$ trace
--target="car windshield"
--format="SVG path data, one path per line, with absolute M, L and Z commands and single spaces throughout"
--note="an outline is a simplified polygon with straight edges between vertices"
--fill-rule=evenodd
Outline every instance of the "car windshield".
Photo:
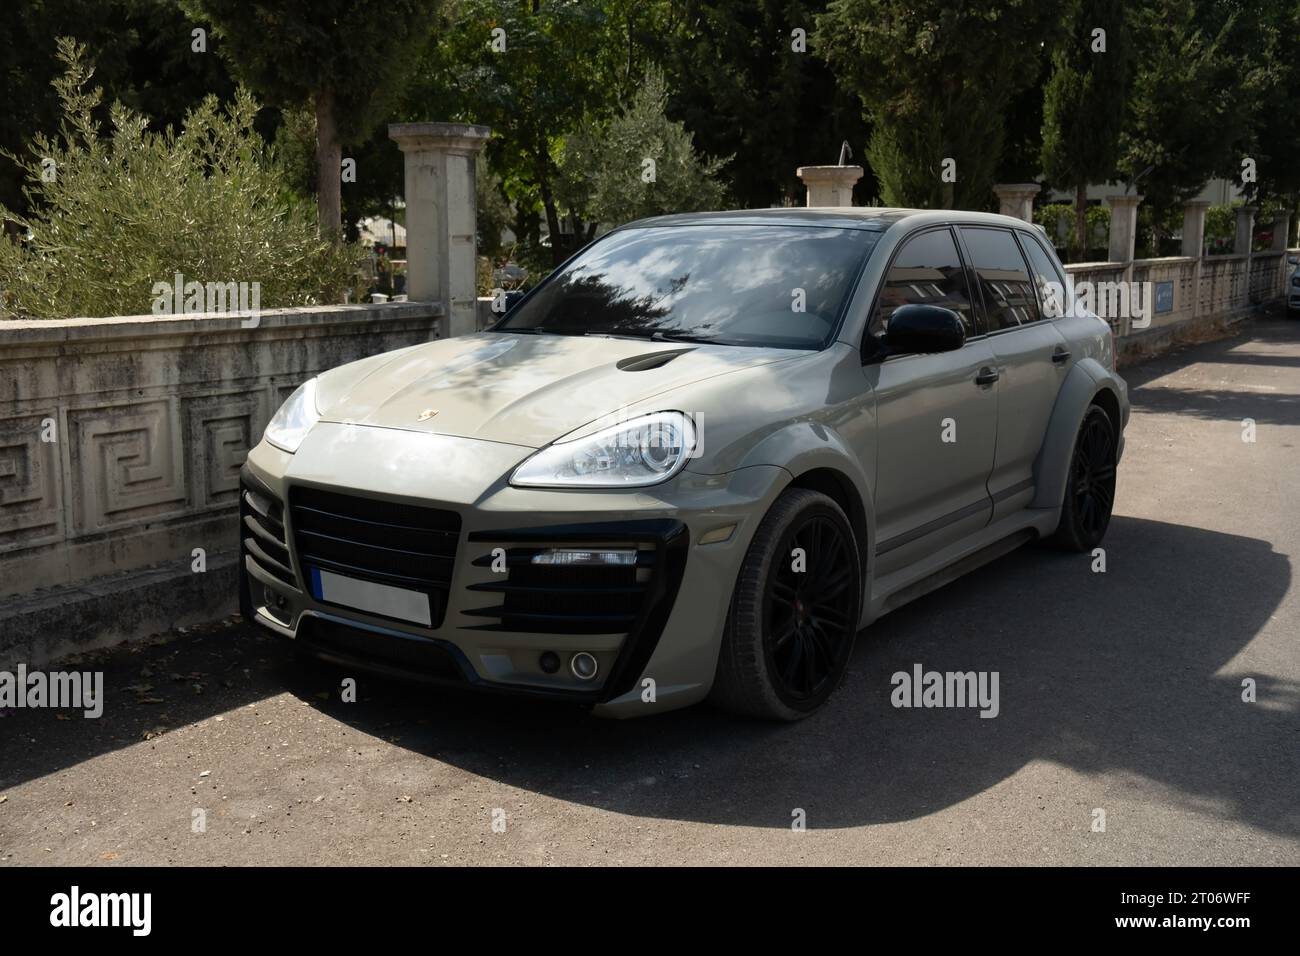
M 634 227 L 611 233 L 580 254 L 508 314 L 494 330 L 575 335 L 608 335 L 798 349 L 819 349 L 829 343 L 859 271 L 877 241 L 878 233 L 862 229 L 772 225 L 708 225 Z

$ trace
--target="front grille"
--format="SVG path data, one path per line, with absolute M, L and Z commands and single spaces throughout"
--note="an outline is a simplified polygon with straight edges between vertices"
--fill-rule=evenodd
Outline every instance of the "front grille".
M 245 484 L 241 489 L 240 513 L 242 549 L 263 571 L 291 587 L 297 588 L 297 580 L 293 571 L 285 534 L 283 508 L 280 502 L 265 492 Z
M 623 566 L 574 566 L 535 564 L 532 559 L 550 548 L 516 547 L 505 549 L 504 571 L 499 580 L 470 585 L 469 590 L 500 593 L 500 604 L 466 611 L 469 616 L 497 619 L 498 624 L 486 626 L 493 630 L 562 634 L 605 634 L 629 632 L 644 608 L 652 579 L 656 555 L 653 548 L 637 548 L 637 542 L 599 544 L 598 550 L 636 550 L 636 564 Z M 474 559 L 474 566 L 491 568 L 498 559 L 490 552 Z
M 423 592 L 430 597 L 431 628 L 439 627 L 443 618 L 454 565 L 461 524 L 459 515 L 452 511 L 385 501 L 297 486 L 290 491 L 291 522 L 299 561 L 306 575 L 314 567 L 357 578 Z

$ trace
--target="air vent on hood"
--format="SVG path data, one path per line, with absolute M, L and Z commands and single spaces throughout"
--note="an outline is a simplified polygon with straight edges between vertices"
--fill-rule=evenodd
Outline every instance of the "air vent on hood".
M 659 368 L 667 364 L 677 357 L 693 350 L 692 348 L 682 348 L 657 351 L 637 356 L 633 356 L 620 360 L 615 364 L 619 370 L 632 372 L 649 370 Z

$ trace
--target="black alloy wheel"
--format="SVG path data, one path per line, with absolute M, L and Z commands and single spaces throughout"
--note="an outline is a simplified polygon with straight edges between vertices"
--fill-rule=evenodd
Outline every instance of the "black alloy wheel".
M 838 677 L 856 631 L 855 562 L 848 560 L 851 546 L 836 523 L 824 514 L 813 514 L 789 531 L 773 563 L 767 589 L 765 615 L 765 644 L 779 696 L 794 707 L 825 696 L 827 682 Z
M 1096 547 L 1104 537 L 1112 512 L 1115 494 L 1117 471 L 1117 444 L 1115 428 L 1106 412 L 1097 405 L 1089 407 L 1080 425 L 1071 462 L 1068 483 L 1059 524 L 1054 537 L 1055 543 L 1066 550 L 1087 551 Z

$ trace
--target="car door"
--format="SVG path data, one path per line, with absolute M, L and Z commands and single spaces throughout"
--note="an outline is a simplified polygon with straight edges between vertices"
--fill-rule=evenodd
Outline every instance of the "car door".
M 896 252 L 879 289 L 863 345 L 864 371 L 877 406 L 875 491 L 877 578 L 904 567 L 979 529 L 990 519 L 991 505 L 986 486 L 993 463 L 997 418 L 997 395 L 991 378 L 996 360 L 986 338 L 975 338 L 960 349 L 946 353 L 899 355 L 880 360 L 871 358 L 895 308 L 908 303 L 934 304 L 953 309 L 963 320 L 969 336 L 978 336 L 977 318 L 966 273 L 950 227 L 930 228 L 909 236 Z
M 958 229 L 979 290 L 978 299 L 999 376 L 996 451 L 987 483 L 995 522 L 1026 507 L 1035 495 L 1034 468 L 1055 401 L 1072 359 L 1065 339 L 1043 312 L 1029 268 L 1013 230 L 1003 228 L 964 225 Z

